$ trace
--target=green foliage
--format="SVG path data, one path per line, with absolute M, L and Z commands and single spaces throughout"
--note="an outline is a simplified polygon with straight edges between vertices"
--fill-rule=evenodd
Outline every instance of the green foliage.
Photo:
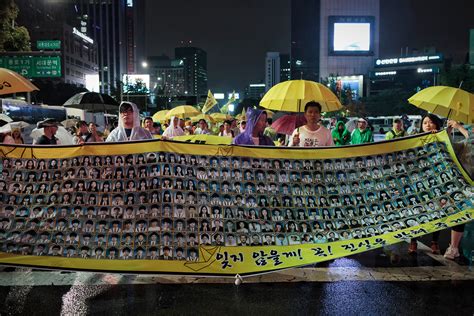
M 449 86 L 458 88 L 460 87 L 464 90 L 469 92 L 474 93 L 474 69 L 471 69 L 469 65 L 465 64 L 466 65 L 456 65 L 445 69 L 441 72 L 440 77 L 440 85 Z
M 31 47 L 30 38 L 28 30 L 24 27 L 15 25 L 15 19 L 17 18 L 19 10 L 17 6 L 13 0 L 0 0 L 0 26 L 2 30 L 0 33 L 0 51 L 31 51 Z
M 407 100 L 414 94 L 412 91 L 408 91 L 401 89 L 388 89 L 380 92 L 379 94 L 364 98 L 363 97 L 361 101 L 365 104 L 365 111 L 367 116 L 390 115 L 399 115 L 406 114 L 415 115 L 420 114 L 424 112 L 413 105 L 409 104 Z

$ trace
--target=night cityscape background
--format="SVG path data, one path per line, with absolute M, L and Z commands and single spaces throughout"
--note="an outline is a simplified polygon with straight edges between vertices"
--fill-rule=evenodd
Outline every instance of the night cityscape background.
M 391 111 L 400 111 L 406 103 L 406 97 L 428 86 L 441 84 L 459 86 L 468 91 L 474 90 L 473 72 L 470 65 L 474 63 L 474 22 L 470 17 L 474 5 L 473 1 L 453 0 L 447 5 L 444 1 L 376 0 L 352 1 L 303 0 L 223 1 L 211 0 L 204 3 L 180 0 L 169 2 L 140 0 L 88 1 L 59 0 L 39 1 L 15 0 L 19 10 L 14 23 L 4 15 L 4 24 L 25 27 L 28 32 L 29 42 L 25 47 L 6 47 L 1 54 L 3 67 L 9 67 L 32 79 L 42 90 L 34 96 L 33 101 L 60 105 L 76 92 L 89 90 L 110 94 L 119 101 L 126 96 L 133 99 L 142 109 L 151 112 L 181 104 L 203 104 L 209 89 L 213 92 L 220 103 L 225 103 L 233 91 L 236 91 L 235 113 L 250 105 L 256 105 L 265 92 L 279 82 L 294 79 L 307 79 L 327 84 L 354 113 L 379 115 Z M 60 68 L 33 74 L 24 61 L 19 62 L 22 56 L 55 59 Z M 368 47 L 343 50 L 332 47 L 338 41 L 351 40 L 351 36 L 366 37 Z M 60 41 L 57 48 L 41 48 L 38 41 Z M 419 57 L 414 59 L 396 63 L 376 62 L 401 57 Z M 361 26 L 367 33 L 352 30 L 350 35 L 343 26 Z

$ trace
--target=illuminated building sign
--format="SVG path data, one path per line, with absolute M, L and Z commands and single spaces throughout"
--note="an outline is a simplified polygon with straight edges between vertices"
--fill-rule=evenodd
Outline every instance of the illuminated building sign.
M 377 59 L 375 62 L 375 66 L 378 67 L 398 65 L 405 65 L 421 63 L 425 63 L 440 62 L 444 59 L 442 55 L 430 55 L 428 56 L 422 56 L 404 57 L 384 59 Z
M 386 71 L 384 72 L 375 72 L 374 75 L 377 76 L 392 76 L 397 74 L 397 71 Z
M 76 28 L 74 26 L 73 30 L 73 34 L 74 34 L 84 40 L 84 41 L 89 43 L 92 44 L 94 43 L 93 39 L 82 33 Z

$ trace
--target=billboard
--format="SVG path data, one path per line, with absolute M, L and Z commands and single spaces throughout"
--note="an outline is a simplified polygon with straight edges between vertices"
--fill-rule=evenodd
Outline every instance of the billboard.
M 375 18 L 371 16 L 329 16 L 329 23 L 328 27 L 329 33 L 329 55 L 373 55 L 374 30 Z
M 150 75 L 146 74 L 124 74 L 123 77 L 123 92 L 126 93 L 130 90 L 132 90 L 135 92 L 148 92 L 150 88 Z

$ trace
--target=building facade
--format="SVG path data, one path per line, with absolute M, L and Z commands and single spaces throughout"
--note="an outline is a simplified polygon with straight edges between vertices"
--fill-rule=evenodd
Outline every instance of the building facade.
M 198 97 L 202 95 L 207 95 L 207 53 L 200 48 L 194 47 L 179 47 L 175 49 L 175 60 L 183 60 L 185 84 L 185 95 L 193 95 Z
M 292 0 L 291 7 L 291 79 L 304 79 L 318 82 L 325 81 L 330 77 L 353 76 L 362 76 L 366 79 L 379 52 L 380 0 Z

